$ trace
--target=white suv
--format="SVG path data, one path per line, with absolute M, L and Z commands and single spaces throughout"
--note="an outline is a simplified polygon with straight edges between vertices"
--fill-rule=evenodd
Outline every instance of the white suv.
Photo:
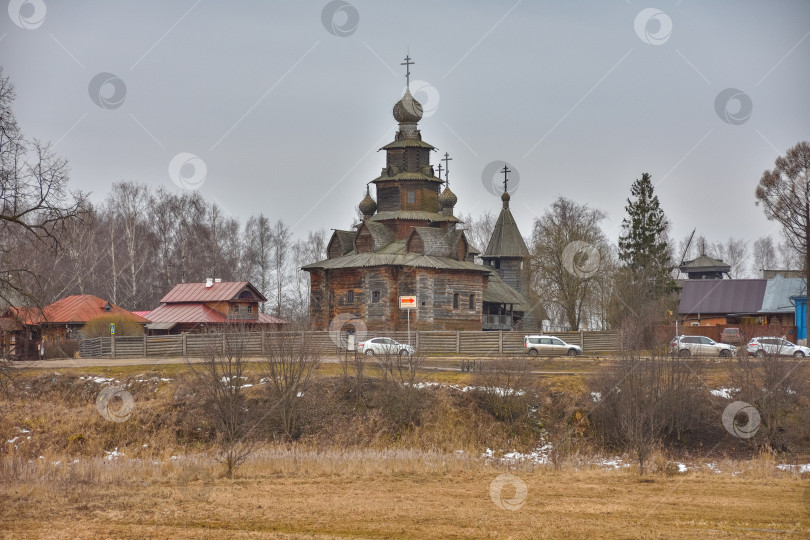
M 528 335 L 524 337 L 524 348 L 526 348 L 528 356 L 537 356 L 538 354 L 549 355 L 562 355 L 575 356 L 583 354 L 582 348 L 577 345 L 569 344 L 554 336 L 540 335 Z
M 671 342 L 671 351 L 681 357 L 700 356 L 713 356 L 730 357 L 736 355 L 736 347 L 723 343 L 718 343 L 711 339 L 705 336 L 678 336 Z
M 760 358 L 767 356 L 792 356 L 798 358 L 802 358 L 810 356 L 810 348 L 797 345 L 783 338 L 771 337 L 755 337 L 750 340 L 747 346 L 747 352 Z

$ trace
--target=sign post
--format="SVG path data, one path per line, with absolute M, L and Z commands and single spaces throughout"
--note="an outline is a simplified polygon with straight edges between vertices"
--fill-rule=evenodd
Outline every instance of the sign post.
M 410 296 L 399 296 L 399 303 L 400 309 L 406 310 L 408 315 L 408 345 L 412 344 L 411 343 L 410 324 L 410 311 L 417 308 L 417 303 L 415 294 Z

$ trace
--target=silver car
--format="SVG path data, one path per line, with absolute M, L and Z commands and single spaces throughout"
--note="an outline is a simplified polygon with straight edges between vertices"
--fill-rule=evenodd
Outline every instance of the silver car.
M 681 357 L 700 356 L 711 356 L 730 357 L 736 355 L 736 347 L 723 343 L 718 343 L 711 339 L 705 336 L 678 336 L 671 342 L 671 351 Z
M 528 335 L 524 337 L 524 346 L 529 356 L 537 356 L 538 354 L 547 355 L 561 355 L 574 356 L 581 355 L 583 352 L 580 346 L 566 343 L 561 339 L 554 336 L 540 335 Z
M 376 337 L 364 341 L 358 344 L 357 349 L 358 352 L 369 356 L 378 355 L 392 355 L 409 356 L 415 353 L 415 348 L 409 345 L 400 343 L 388 337 Z
M 755 337 L 750 340 L 747 346 L 747 352 L 760 358 L 767 356 L 792 356 L 798 358 L 802 358 L 810 356 L 810 348 L 797 345 L 783 338 L 771 337 Z

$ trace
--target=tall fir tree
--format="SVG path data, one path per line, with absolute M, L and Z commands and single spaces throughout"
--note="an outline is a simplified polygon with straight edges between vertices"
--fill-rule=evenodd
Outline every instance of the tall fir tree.
M 631 196 L 626 207 L 627 216 L 622 223 L 622 234 L 619 240 L 619 258 L 625 265 L 638 292 L 644 292 L 647 299 L 657 298 L 671 290 L 673 282 L 671 276 L 672 266 L 666 234 L 668 223 L 653 188 L 650 173 L 643 173 L 641 179 L 636 179 L 631 188 Z

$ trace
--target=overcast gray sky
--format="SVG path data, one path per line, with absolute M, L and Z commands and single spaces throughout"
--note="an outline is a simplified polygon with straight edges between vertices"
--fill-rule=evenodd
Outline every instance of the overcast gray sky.
M 446 150 L 452 156 L 450 182 L 459 199 L 457 213 L 498 211 L 501 203 L 487 188 L 481 174 L 492 161 L 507 161 L 521 175 L 511 206 L 524 234 L 554 198 L 561 195 L 607 211 L 606 234 L 616 240 L 632 180 L 649 171 L 677 240 L 695 228 L 713 241 L 739 236 L 750 240 L 778 230 L 754 204 L 754 190 L 762 172 L 792 145 L 810 138 L 810 3 L 806 0 L 764 2 L 742 1 L 479 1 L 221 2 L 202 0 L 104 2 L 100 1 L 12 0 L 0 18 L 0 62 L 18 90 L 15 112 L 27 135 L 52 141 L 72 165 L 72 183 L 101 201 L 114 181 L 132 180 L 176 190 L 195 188 L 244 222 L 253 213 L 285 220 L 298 235 L 317 228 L 347 228 L 367 182 L 378 175 L 385 158 L 377 149 L 392 139 L 397 126 L 390 113 L 404 87 L 404 68 L 399 65 L 408 50 L 413 60 L 411 84 L 427 113 L 420 124 L 423 138 L 438 148 L 433 165 Z

